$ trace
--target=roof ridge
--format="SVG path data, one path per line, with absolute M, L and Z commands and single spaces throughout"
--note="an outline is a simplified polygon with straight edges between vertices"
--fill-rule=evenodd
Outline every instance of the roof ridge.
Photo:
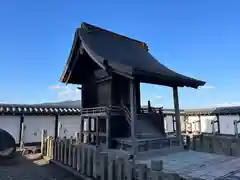
M 147 43 L 128 37 L 124 35 L 119 34 L 109 30 L 107 30 L 97 26 L 84 22 L 82 23 L 81 24 L 81 28 L 88 30 L 90 32 L 100 31 L 101 33 L 101 31 L 104 32 L 110 33 L 115 36 L 128 40 L 132 41 L 138 44 L 139 46 L 147 51 L 149 51 L 149 49 Z

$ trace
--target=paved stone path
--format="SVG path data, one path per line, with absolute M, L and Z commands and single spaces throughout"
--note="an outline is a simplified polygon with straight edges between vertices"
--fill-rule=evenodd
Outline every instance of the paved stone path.
M 45 160 L 38 158 L 40 157 L 39 155 L 35 155 L 24 157 L 17 155 L 17 157 L 13 159 L 7 160 L 1 160 L 0 158 L 0 180 L 78 180 L 73 175 L 56 166 L 52 164 L 48 164 Z
M 204 179 L 210 180 L 214 179 L 235 180 L 240 180 L 240 158 L 222 155 L 208 153 L 189 151 L 183 151 L 185 152 L 180 152 L 163 156 L 160 156 L 156 154 L 151 156 L 150 154 L 147 159 L 159 159 L 163 160 L 163 165 L 164 171 L 169 172 L 176 172 L 183 177 L 188 177 Z M 138 160 L 138 163 L 145 163 L 149 164 L 151 162 L 144 157 L 144 158 Z

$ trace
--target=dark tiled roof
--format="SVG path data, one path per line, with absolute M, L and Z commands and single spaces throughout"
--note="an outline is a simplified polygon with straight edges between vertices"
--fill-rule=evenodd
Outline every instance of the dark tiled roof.
M 81 108 L 74 107 L 70 107 L 66 106 L 65 107 L 56 105 L 42 104 L 33 105 L 15 104 L 0 104 L 0 115 L 3 114 L 18 114 L 35 115 L 33 114 L 40 115 L 45 115 L 60 114 L 69 115 L 80 114 L 81 110 Z
M 184 110 L 185 114 L 189 115 L 194 114 L 207 114 L 218 115 L 216 114 L 222 115 L 220 114 L 225 115 L 236 114 L 240 114 L 240 106 L 233 106 L 235 107 L 231 106 L 233 107 L 224 107 L 210 108 L 198 109 L 194 109 Z
M 185 76 L 171 70 L 162 64 L 153 57 L 149 52 L 146 44 L 123 36 L 86 23 L 82 23 L 81 28 L 76 30 L 73 44 L 71 52 L 67 63 L 63 73 L 61 77 L 61 81 L 64 82 L 68 81 L 69 83 L 78 84 L 84 83 L 80 80 L 73 80 L 75 77 L 68 78 L 70 72 L 82 72 L 84 67 L 77 66 L 82 69 L 76 69 L 74 62 L 81 60 L 83 63 L 83 58 L 77 53 L 79 49 L 86 51 L 93 61 L 94 61 L 101 67 L 105 69 L 110 68 L 113 72 L 130 77 L 136 77 L 142 82 L 170 86 L 184 86 L 196 88 L 199 86 L 203 86 L 205 82 Z M 139 45 L 142 44 L 142 47 Z
M 0 115 L 13 114 L 18 114 L 35 115 L 33 114 L 40 115 L 52 115 L 56 114 L 69 115 L 80 115 L 81 111 L 81 109 L 79 105 L 66 104 L 60 104 L 37 104 L 33 105 L 23 104 L 0 104 Z M 233 106 L 231 107 L 224 107 L 212 108 L 192 109 L 181 109 L 180 112 L 181 114 L 192 115 L 197 115 L 195 114 L 204 115 L 215 115 L 219 114 L 225 115 L 236 114 L 240 114 L 240 106 Z M 174 109 L 162 109 L 163 113 L 166 114 L 173 114 L 175 113 Z M 153 108 L 157 109 L 157 106 Z M 79 103 L 74 103 L 77 104 Z

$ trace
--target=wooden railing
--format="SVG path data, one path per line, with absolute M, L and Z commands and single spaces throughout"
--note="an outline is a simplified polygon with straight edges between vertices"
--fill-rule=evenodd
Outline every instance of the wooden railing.
M 181 179 L 176 173 L 165 173 L 162 171 L 163 165 L 161 160 L 152 160 L 149 166 L 146 164 L 133 164 L 132 158 L 134 157 L 127 155 L 117 156 L 103 151 L 98 147 L 84 144 L 80 144 L 76 138 L 72 138 L 68 139 L 64 138 L 62 139 L 58 138 L 55 140 L 51 137 L 46 137 L 43 142 L 43 156 L 53 163 L 57 165 L 74 174 L 74 175 L 83 179 L 102 180 L 111 180 L 115 179 L 122 180 L 144 180 L 149 179 L 156 180 L 165 178 L 170 179 Z
M 121 106 L 103 106 L 99 107 L 87 108 L 82 108 L 81 110 L 81 114 L 84 115 L 96 115 L 106 113 L 121 113 L 122 109 L 123 110 Z
M 82 115 L 87 114 L 95 114 L 104 113 L 108 111 L 110 109 L 107 107 L 103 106 L 101 107 L 87 108 L 82 108 L 81 110 L 81 114 L 84 114 Z
M 131 125 L 131 114 L 128 108 L 123 104 L 121 105 L 121 109 L 124 113 L 126 119 L 129 125 Z
M 143 152 L 153 150 L 159 150 L 165 148 L 170 148 L 174 146 L 179 146 L 179 139 L 175 137 L 170 137 L 166 138 L 156 138 L 142 139 L 138 139 L 137 142 L 137 148 L 138 152 Z M 118 147 L 124 150 L 128 150 L 128 149 L 132 148 L 132 143 L 131 141 L 129 142 L 125 140 L 118 140 L 117 143 L 118 143 Z
M 151 112 L 157 113 L 161 113 L 162 112 L 162 108 L 159 108 L 151 107 Z M 149 113 L 149 108 L 141 108 L 140 112 L 143 113 Z

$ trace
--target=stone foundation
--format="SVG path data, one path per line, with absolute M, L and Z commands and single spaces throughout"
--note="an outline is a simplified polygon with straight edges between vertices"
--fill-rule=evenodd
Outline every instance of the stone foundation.
M 189 149 L 196 151 L 214 153 L 219 154 L 223 154 L 229 156 L 235 156 L 239 157 L 240 155 L 240 138 L 234 137 L 236 136 L 223 135 L 203 134 L 199 135 L 193 135 L 190 139 Z

